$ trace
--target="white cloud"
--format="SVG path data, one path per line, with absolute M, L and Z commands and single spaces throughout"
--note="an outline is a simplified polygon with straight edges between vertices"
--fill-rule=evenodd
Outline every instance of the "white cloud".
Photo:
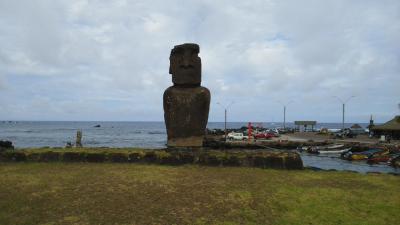
M 400 92 L 396 85 L 400 80 L 400 48 L 399 1 L 304 1 L 267 1 L 259 0 L 239 2 L 223 1 L 125 1 L 102 1 L 76 0 L 54 1 L 46 0 L 34 2 L 5 0 L 0 2 L 0 86 L 0 103 L 6 106 L 0 114 L 0 119 L 90 119 L 94 111 L 98 120 L 113 120 L 122 117 L 126 120 L 162 120 L 162 93 L 171 83 L 171 77 L 168 73 L 169 53 L 172 46 L 185 42 L 199 42 L 203 66 L 203 85 L 211 89 L 213 101 L 228 102 L 236 100 L 231 119 L 238 121 L 279 119 L 281 115 L 279 101 L 295 100 L 289 119 L 307 118 L 322 121 L 338 121 L 338 104 L 331 96 L 336 94 L 342 97 L 357 95 L 349 106 L 348 116 L 355 121 L 368 121 L 369 114 L 374 114 L 378 120 L 385 121 L 397 113 L 396 105 L 399 101 Z M 220 107 L 211 107 L 210 121 L 223 120 Z M 71 104 L 78 105 L 80 110 L 70 109 Z

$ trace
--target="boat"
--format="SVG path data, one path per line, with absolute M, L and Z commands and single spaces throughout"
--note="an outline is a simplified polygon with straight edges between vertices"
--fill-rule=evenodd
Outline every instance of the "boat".
M 386 162 L 390 164 L 391 161 L 396 158 L 400 156 L 400 153 L 395 153 L 383 152 L 382 154 L 378 154 L 370 156 L 368 160 L 367 159 L 367 163 L 372 164 L 383 162 Z
M 382 162 L 387 162 L 393 157 L 389 155 L 378 155 L 380 156 L 372 157 L 368 158 L 367 163 L 370 164 L 376 164 Z
M 375 148 L 374 149 L 370 149 L 366 151 L 360 152 L 355 152 L 349 151 L 341 154 L 341 158 L 349 160 L 365 160 L 367 159 L 374 154 L 379 153 L 384 151 L 383 149 Z
M 337 150 L 319 150 L 319 154 L 342 154 L 347 152 L 351 150 L 351 147 L 349 148 Z
M 344 144 L 332 144 L 334 145 L 324 146 L 326 149 L 336 149 L 344 147 Z
M 324 154 L 331 153 L 335 154 L 339 154 L 345 152 L 346 152 L 350 149 L 340 149 L 344 147 L 344 145 L 342 144 L 332 144 L 334 145 L 322 146 L 317 146 L 309 147 L 307 150 L 308 153 L 315 154 L 320 154 L 322 151 L 323 153 Z M 346 151 L 343 151 L 344 150 Z

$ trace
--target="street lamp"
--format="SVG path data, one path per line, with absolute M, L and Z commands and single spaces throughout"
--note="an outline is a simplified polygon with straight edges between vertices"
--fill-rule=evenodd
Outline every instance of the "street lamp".
M 225 141 L 226 143 L 227 135 L 227 110 L 234 102 L 233 100 L 232 102 L 225 106 L 218 102 L 215 104 L 217 104 L 223 108 L 224 110 L 224 129 L 225 137 Z
M 345 105 L 350 99 L 355 97 L 356 96 L 351 96 L 344 101 L 340 98 L 337 96 L 332 96 L 338 99 L 342 104 L 342 130 L 344 130 L 345 113 Z
M 283 125 L 284 131 L 286 128 L 286 107 L 290 104 L 294 102 L 291 100 L 290 101 L 285 104 L 286 103 L 282 103 L 280 100 L 279 103 L 284 107 L 283 114 L 284 116 Z

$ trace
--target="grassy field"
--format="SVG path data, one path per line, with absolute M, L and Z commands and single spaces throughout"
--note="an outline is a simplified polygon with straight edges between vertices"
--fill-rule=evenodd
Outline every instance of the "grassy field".
M 0 224 L 303 224 L 374 224 L 400 224 L 400 177 L 391 175 L 367 175 L 345 172 L 330 172 L 296 171 L 250 168 L 183 166 L 171 166 L 101 163 L 0 163 Z

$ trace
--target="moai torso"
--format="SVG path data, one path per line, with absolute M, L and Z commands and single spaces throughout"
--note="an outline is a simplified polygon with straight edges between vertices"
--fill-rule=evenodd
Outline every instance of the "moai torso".
M 210 100 L 210 93 L 208 89 L 200 86 L 201 80 L 201 60 L 198 56 L 199 48 L 198 44 L 184 44 L 176 46 L 171 50 L 170 61 L 170 71 L 174 85 L 168 88 L 164 93 L 163 99 L 164 113 L 164 117 L 167 130 L 168 140 L 167 147 L 201 147 L 203 140 L 208 119 Z

